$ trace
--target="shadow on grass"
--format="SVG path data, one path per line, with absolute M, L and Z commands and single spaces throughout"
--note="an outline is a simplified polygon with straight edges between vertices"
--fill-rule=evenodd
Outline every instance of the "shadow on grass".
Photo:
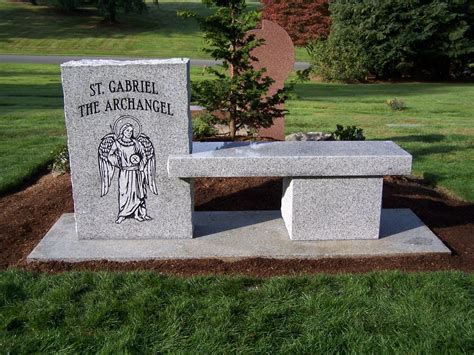
M 53 161 L 53 156 L 49 160 L 45 161 L 41 164 L 32 169 L 29 173 L 11 183 L 3 185 L 0 189 L 0 197 L 15 193 L 23 190 L 37 182 L 41 177 L 47 174 L 51 171 L 50 167 Z
M 397 136 L 390 137 L 383 139 L 385 140 L 389 140 L 401 142 L 419 142 L 428 143 L 441 142 L 446 140 L 446 136 L 441 134 L 425 134 L 421 135 L 417 135 Z
M 443 93 L 447 92 L 447 86 L 452 90 L 455 86 L 460 89 L 470 84 L 409 83 L 387 84 L 388 83 L 366 84 L 329 84 L 310 82 L 309 83 L 297 84 L 295 91 L 299 100 L 308 101 L 308 100 L 315 101 L 321 100 L 326 101 L 330 101 L 334 100 L 338 101 L 342 98 L 346 98 L 348 101 L 362 103 L 377 103 L 380 99 L 380 103 L 384 103 L 388 98 L 425 94 Z M 370 99 L 367 101 L 363 101 L 364 98 Z
M 433 173 L 429 172 L 424 172 L 423 175 L 423 179 L 424 183 L 430 187 L 434 188 L 437 187 L 440 181 L 448 179 L 446 174 Z
M 60 85 L 60 67 L 61 66 L 57 65 L 57 72 L 51 72 L 51 70 L 32 70 L 27 72 L 20 70 L 15 70 L 9 68 L 5 70 L 0 70 L 0 77 L 4 78 L 11 77 L 23 77 L 27 75 L 30 76 L 35 76 L 48 77 L 48 80 L 58 79 L 58 85 Z M 11 84 L 3 84 L 0 89 L 7 85 Z
M 467 147 L 462 147 L 454 145 L 440 145 L 442 144 L 434 145 L 420 147 L 416 147 L 404 148 L 416 158 L 424 157 L 435 154 L 447 154 L 447 153 L 464 151 L 470 149 Z
M 448 136 L 440 134 L 422 134 L 418 135 L 395 136 L 379 139 L 383 141 L 394 141 L 400 143 L 425 143 L 425 145 L 404 147 L 405 151 L 406 150 L 416 158 L 427 156 L 434 154 L 443 154 L 450 153 L 455 151 L 459 152 L 473 149 L 472 147 L 466 146 L 455 145 L 453 141 L 448 140 Z M 456 142 L 469 142 L 469 136 L 456 135 L 455 138 L 462 138 L 455 141 Z M 451 140 L 454 136 L 450 136 Z M 440 144 L 434 144 L 436 143 L 442 143 Z
M 60 83 L 49 83 L 47 84 L 6 84 L 0 85 L 0 124 L 6 117 L 11 120 L 10 114 L 11 115 L 17 116 L 22 119 L 24 111 L 34 111 L 34 115 L 40 112 L 45 112 L 45 116 L 51 114 L 46 112 L 43 110 L 58 109 L 63 109 L 63 97 L 61 85 Z
M 7 96 L 16 97 L 29 96 L 33 97 L 46 96 L 54 98 L 55 97 L 62 97 L 62 87 L 60 81 L 55 83 L 44 83 L 36 84 L 32 83 L 16 84 L 2 84 L 0 87 L 0 97 L 9 97 Z M 57 79 L 60 80 L 59 73 L 57 75 Z
M 27 4 L 15 5 L 11 4 L 7 7 L 0 7 L 0 42 L 9 42 L 20 39 L 59 39 L 102 38 L 106 39 L 115 38 L 124 38 L 131 34 L 144 33 L 156 33 L 186 35 L 198 34 L 199 28 L 194 20 L 178 17 L 176 12 L 180 10 L 191 10 L 203 15 L 211 12 L 200 3 L 173 2 L 175 3 L 161 3 L 158 7 L 148 3 L 148 10 L 141 14 L 127 14 L 119 13 L 117 25 L 102 25 L 102 18 L 96 9 L 81 9 L 76 13 L 67 14 L 61 13 L 54 9 L 44 6 L 31 6 Z

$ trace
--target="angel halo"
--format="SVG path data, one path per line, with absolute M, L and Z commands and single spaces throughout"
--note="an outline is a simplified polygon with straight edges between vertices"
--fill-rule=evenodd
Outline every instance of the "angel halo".
M 102 138 L 98 148 L 98 161 L 101 184 L 101 197 L 107 195 L 116 170 L 118 170 L 118 203 L 119 211 L 115 222 L 119 224 L 129 217 L 141 222 L 152 219 L 148 214 L 146 206 L 147 188 L 156 195 L 158 194 L 155 178 L 156 173 L 155 152 L 154 147 L 148 136 L 142 133 L 142 126 L 137 118 L 129 115 L 123 115 L 118 118 L 111 127 L 112 132 L 107 134 Z

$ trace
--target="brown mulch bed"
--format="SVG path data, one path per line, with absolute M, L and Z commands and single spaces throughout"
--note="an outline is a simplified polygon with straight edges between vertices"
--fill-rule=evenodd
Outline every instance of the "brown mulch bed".
M 412 178 L 386 178 L 384 182 L 384 192 L 383 205 L 388 208 L 411 208 L 454 253 L 450 256 L 431 255 L 425 256 L 353 258 L 335 258 L 316 260 L 282 260 L 254 258 L 231 262 L 213 259 L 199 260 L 178 260 L 135 262 L 113 262 L 101 261 L 74 263 L 55 262 L 41 263 L 26 263 L 26 257 L 60 216 L 64 213 L 73 211 L 70 179 L 69 175 L 58 176 L 46 175 L 41 178 L 33 185 L 22 191 L 0 198 L 0 269 L 15 267 L 31 270 L 50 272 L 60 272 L 70 270 L 153 270 L 157 272 L 186 276 L 200 274 L 242 274 L 261 277 L 302 273 L 316 273 L 363 272 L 393 269 L 409 271 L 460 270 L 470 272 L 474 271 L 474 205 L 457 200 L 444 193 L 423 185 L 420 180 Z M 249 210 L 280 209 L 281 179 L 273 178 L 231 178 L 196 179 L 196 210 Z

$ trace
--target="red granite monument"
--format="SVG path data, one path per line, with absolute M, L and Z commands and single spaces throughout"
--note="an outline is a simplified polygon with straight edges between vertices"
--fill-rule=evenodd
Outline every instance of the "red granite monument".
M 256 69 L 266 68 L 267 72 L 266 74 L 276 81 L 271 87 L 268 94 L 271 95 L 275 94 L 277 90 L 283 88 L 286 79 L 293 69 L 295 60 L 294 44 L 285 29 L 273 22 L 268 20 L 262 20 L 262 28 L 249 31 L 249 33 L 254 34 L 257 38 L 261 38 L 265 40 L 265 44 L 254 49 L 252 53 L 259 61 L 252 63 Z M 271 127 L 267 128 L 263 128 L 258 131 L 258 135 L 263 138 L 272 138 L 276 140 L 285 140 L 284 127 L 284 118 L 277 118 Z

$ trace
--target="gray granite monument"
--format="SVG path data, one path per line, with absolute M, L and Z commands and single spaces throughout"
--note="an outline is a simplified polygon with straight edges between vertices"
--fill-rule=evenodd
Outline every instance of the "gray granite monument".
M 192 216 L 193 208 L 192 187 L 189 180 L 168 177 L 167 162 L 169 154 L 190 154 L 191 134 L 189 103 L 189 60 L 181 59 L 131 61 L 89 60 L 67 62 L 61 66 L 64 102 L 73 189 L 77 235 L 79 239 L 172 239 L 192 238 L 193 232 Z

